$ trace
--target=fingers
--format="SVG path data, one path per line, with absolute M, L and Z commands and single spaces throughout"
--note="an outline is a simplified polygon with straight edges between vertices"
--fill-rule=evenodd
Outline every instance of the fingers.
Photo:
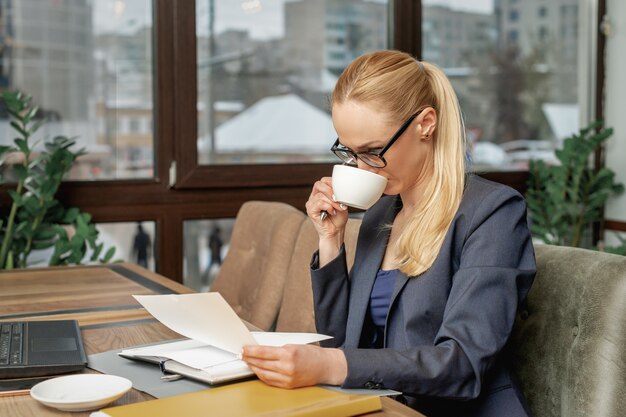
M 243 359 L 251 370 L 261 379 L 271 385 L 285 387 L 296 379 L 295 365 L 293 361 L 285 360 L 281 360 L 281 355 L 276 352 L 272 352 L 267 356 L 263 357 L 255 356 L 243 355 Z
M 282 357 L 281 352 L 282 348 L 278 347 L 257 345 L 252 345 L 248 346 L 244 346 L 243 351 L 243 359 L 245 360 L 248 358 L 254 358 L 268 360 L 277 360 Z
M 268 370 L 258 367 L 254 365 L 248 364 L 249 368 L 257 375 L 257 377 L 267 384 L 273 386 L 281 388 L 294 388 L 295 386 L 291 379 L 287 377 L 280 373 L 274 371 Z
M 322 348 L 308 345 L 286 345 L 281 347 L 259 346 L 246 346 L 243 350 L 243 359 L 251 370 L 263 381 L 270 385 L 285 388 L 293 388 L 314 385 L 322 381 L 320 370 L 324 367 L 324 363 L 321 359 Z
M 287 345 L 282 347 L 260 346 L 248 346 L 244 347 L 242 358 L 247 364 L 263 369 L 289 375 L 293 375 L 295 371 L 295 365 L 298 354 L 299 347 L 291 345 Z
M 316 197 L 316 199 L 311 205 L 315 214 L 320 215 L 322 211 L 326 211 L 327 213 L 332 215 L 336 215 L 338 210 L 344 210 L 339 203 L 335 202 L 324 195 L 320 193 Z
M 321 213 L 326 212 L 331 215 L 336 215 L 338 211 L 345 211 L 347 208 L 333 199 L 332 186 L 331 178 L 325 177 L 315 183 L 311 192 L 309 199 L 306 204 L 307 213 L 311 218 L 319 221 L 323 221 Z

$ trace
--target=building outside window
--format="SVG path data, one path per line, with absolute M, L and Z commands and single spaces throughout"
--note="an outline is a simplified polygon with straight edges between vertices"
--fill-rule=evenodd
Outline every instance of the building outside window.
M 81 180 L 152 178 L 154 161 L 150 159 L 143 161 L 139 170 L 127 160 L 128 148 L 136 146 L 153 149 L 153 122 L 152 0 L 115 1 L 107 0 L 1 0 L 0 5 L 0 89 L 19 90 L 33 97 L 33 101 L 40 109 L 38 117 L 49 119 L 32 141 L 63 135 L 77 138 L 77 148 L 84 147 L 88 155 L 79 159 L 68 179 Z M 0 144 L 7 144 L 13 136 L 6 113 L 2 111 L 0 115 Z M 150 120 L 150 129 L 143 131 L 132 121 L 129 126 L 122 120 L 135 120 L 139 115 Z
M 464 116 L 474 169 L 478 171 L 507 170 L 526 170 L 530 159 L 543 159 L 549 162 L 557 161 L 554 151 L 560 147 L 564 138 L 579 129 L 579 100 L 584 99 L 578 93 L 578 36 L 571 36 L 580 24 L 577 13 L 568 13 L 577 9 L 581 0 L 558 0 L 548 3 L 542 0 L 528 0 L 516 3 L 508 0 L 497 0 L 472 3 L 457 1 L 430 0 L 423 3 L 423 54 L 425 59 L 440 65 L 451 80 L 459 97 Z M 441 21 L 454 21 L 452 26 L 465 31 L 456 42 L 449 41 L 445 31 L 436 29 L 442 27 Z M 557 16 L 551 26 L 561 30 L 550 31 L 543 20 L 536 19 L 537 10 L 545 16 Z
M 538 10 L 538 16 L 541 17 L 546 17 L 548 14 L 548 8 L 544 6 L 540 6 Z
M 354 58 L 368 51 L 387 48 L 387 2 L 362 0 L 262 1 L 198 0 L 196 4 L 198 111 L 198 161 L 201 165 L 333 162 L 333 155 L 328 151 L 336 135 L 332 125 L 328 98 L 340 73 Z

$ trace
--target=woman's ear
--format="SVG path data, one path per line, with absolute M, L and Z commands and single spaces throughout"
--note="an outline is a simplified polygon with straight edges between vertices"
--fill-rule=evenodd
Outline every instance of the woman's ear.
M 420 121 L 417 127 L 421 131 L 419 132 L 421 140 L 429 140 L 433 135 L 435 131 L 437 124 L 437 113 L 432 107 L 428 107 L 423 110 L 419 117 Z

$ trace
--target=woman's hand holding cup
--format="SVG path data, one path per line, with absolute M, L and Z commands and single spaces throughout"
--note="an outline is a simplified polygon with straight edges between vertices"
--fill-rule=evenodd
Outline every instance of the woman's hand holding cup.
M 331 178 L 325 177 L 315 183 L 306 206 L 307 214 L 312 220 L 313 224 L 317 231 L 319 236 L 319 267 L 324 266 L 338 255 L 344 240 L 344 232 L 348 219 L 348 211 L 346 206 L 338 202 L 334 201 Z
M 330 177 L 323 177 L 314 184 L 312 191 L 306 204 L 306 210 L 309 217 L 311 218 L 321 240 L 336 240 L 338 236 L 343 236 L 343 232 L 348 219 L 348 211 L 346 206 L 334 200 L 332 188 L 332 181 Z
M 308 201 L 306 205 L 307 213 L 312 220 L 320 238 L 319 247 L 319 253 L 320 267 L 336 257 L 344 241 L 344 232 L 348 217 L 347 205 L 365 210 L 372 206 L 380 197 L 384 191 L 387 183 L 387 178 L 376 173 L 354 167 L 342 165 L 334 165 L 332 178 L 324 177 L 315 183 Z

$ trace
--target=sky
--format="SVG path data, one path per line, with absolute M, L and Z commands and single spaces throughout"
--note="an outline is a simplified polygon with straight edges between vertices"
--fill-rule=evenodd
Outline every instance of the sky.
M 282 37 L 284 30 L 284 3 L 295 0 L 196 0 L 197 34 L 204 35 L 208 33 L 208 13 L 210 1 L 214 1 L 215 21 L 215 29 L 218 34 L 226 29 L 244 29 L 249 30 L 252 38 L 259 39 L 265 39 Z M 123 33 L 131 33 L 142 27 L 152 25 L 152 0 L 91 0 L 94 7 L 94 24 L 96 33 L 108 32 Z M 493 0 L 423 0 L 424 5 L 443 5 L 459 10 L 488 13 L 493 12 Z M 369 1 L 386 3 L 386 0 L 371 0 Z

